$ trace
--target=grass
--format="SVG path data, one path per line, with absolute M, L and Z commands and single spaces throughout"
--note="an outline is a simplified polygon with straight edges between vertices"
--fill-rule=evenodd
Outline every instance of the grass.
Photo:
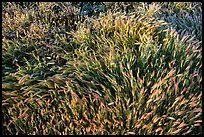
M 188 2 L 184 3 L 130 3 L 126 2 L 108 3 L 100 3 L 106 9 L 99 13 L 93 12 L 92 17 L 80 16 L 80 7 L 74 3 L 38 3 L 23 3 L 24 9 L 20 3 L 2 3 L 2 109 L 2 120 L 3 124 L 2 131 L 4 135 L 18 134 L 41 135 L 82 135 L 86 134 L 103 135 L 176 135 L 202 135 L 202 88 L 201 84 L 202 80 L 202 57 L 201 53 L 202 49 L 202 14 L 201 3 Z M 98 3 L 89 4 L 96 8 Z

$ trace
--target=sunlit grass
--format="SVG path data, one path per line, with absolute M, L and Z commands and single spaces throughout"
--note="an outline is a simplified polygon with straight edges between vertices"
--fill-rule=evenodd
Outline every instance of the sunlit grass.
M 2 133 L 8 135 L 12 134 L 53 135 L 81 135 L 85 134 L 104 135 L 178 135 L 197 135 L 202 134 L 202 88 L 201 84 L 202 80 L 202 57 L 201 53 L 202 49 L 202 14 L 201 3 L 142 3 L 116 2 L 118 3 L 103 3 L 108 11 L 89 18 L 79 16 L 80 8 L 71 3 L 37 3 L 38 11 L 34 8 L 22 9 L 18 3 L 3 3 L 2 20 L 2 111 L 3 121 Z M 63 6 L 68 6 L 68 10 Z

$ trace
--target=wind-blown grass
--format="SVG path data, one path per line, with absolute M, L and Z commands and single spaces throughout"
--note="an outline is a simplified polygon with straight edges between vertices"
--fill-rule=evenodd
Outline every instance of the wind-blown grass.
M 50 134 L 71 135 L 94 134 L 108 135 L 112 134 L 157 135 L 172 135 L 176 134 L 185 135 L 193 135 L 202 134 L 202 94 L 201 77 L 202 55 L 201 8 L 201 3 L 131 3 L 104 3 L 105 7 L 112 9 L 93 17 L 80 17 L 79 8 L 72 3 L 65 5 L 61 3 L 38 3 L 38 11 L 34 12 L 34 8 L 28 9 L 26 13 L 15 3 L 4 4 L 2 28 L 3 39 L 2 44 L 2 67 L 3 71 L 2 86 L 2 94 L 3 134 L 23 134 L 46 135 Z M 171 16 L 171 12 L 183 18 L 175 18 Z M 70 10 L 66 10 L 64 6 L 68 6 Z M 129 10 L 126 7 L 136 7 Z M 59 10 L 56 14 L 56 6 Z M 191 9 L 185 7 L 190 5 Z

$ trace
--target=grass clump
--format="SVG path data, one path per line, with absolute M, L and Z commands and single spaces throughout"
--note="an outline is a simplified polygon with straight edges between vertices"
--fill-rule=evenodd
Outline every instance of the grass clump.
M 103 9 L 98 16 L 83 16 L 83 8 L 74 3 L 38 3 L 36 8 L 23 8 L 15 3 L 4 3 L 2 30 L 3 37 L 2 50 L 2 66 L 3 70 L 2 87 L 2 94 L 3 134 L 24 134 L 45 135 L 49 134 L 72 135 L 92 134 L 103 135 L 117 134 L 152 135 L 172 135 L 176 134 L 185 135 L 193 135 L 202 134 L 202 100 L 201 53 L 202 33 L 199 31 L 201 27 L 201 10 L 188 10 L 185 4 L 177 3 L 170 4 L 166 3 L 118 3 L 100 3 L 107 9 Z M 172 11 L 177 15 L 183 16 L 187 19 L 191 12 L 196 12 L 195 19 L 190 21 L 194 24 L 191 29 L 183 18 L 183 23 L 178 24 L 170 19 Z M 185 3 L 189 5 L 199 7 L 200 3 Z M 89 3 L 89 6 L 97 7 L 97 3 Z M 193 28 L 197 28 L 196 32 L 190 33 Z M 179 5 L 184 10 L 177 10 Z M 136 7 L 130 10 L 126 7 Z

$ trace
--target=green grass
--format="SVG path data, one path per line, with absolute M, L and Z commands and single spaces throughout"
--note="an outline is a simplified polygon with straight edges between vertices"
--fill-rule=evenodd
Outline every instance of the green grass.
M 202 4 L 189 2 L 183 3 L 138 3 L 119 2 L 115 3 L 101 3 L 101 7 L 106 8 L 99 14 L 95 11 L 91 17 L 80 17 L 80 7 L 73 3 L 27 3 L 23 3 L 27 8 L 23 8 L 17 3 L 3 3 L 2 16 L 2 110 L 2 120 L 3 124 L 2 131 L 3 135 L 20 134 L 47 135 L 79 135 L 86 134 L 109 135 L 113 134 L 157 135 L 202 135 L 202 84 L 202 57 L 201 53 L 202 35 Z M 92 3 L 93 8 L 97 7 L 97 3 Z

